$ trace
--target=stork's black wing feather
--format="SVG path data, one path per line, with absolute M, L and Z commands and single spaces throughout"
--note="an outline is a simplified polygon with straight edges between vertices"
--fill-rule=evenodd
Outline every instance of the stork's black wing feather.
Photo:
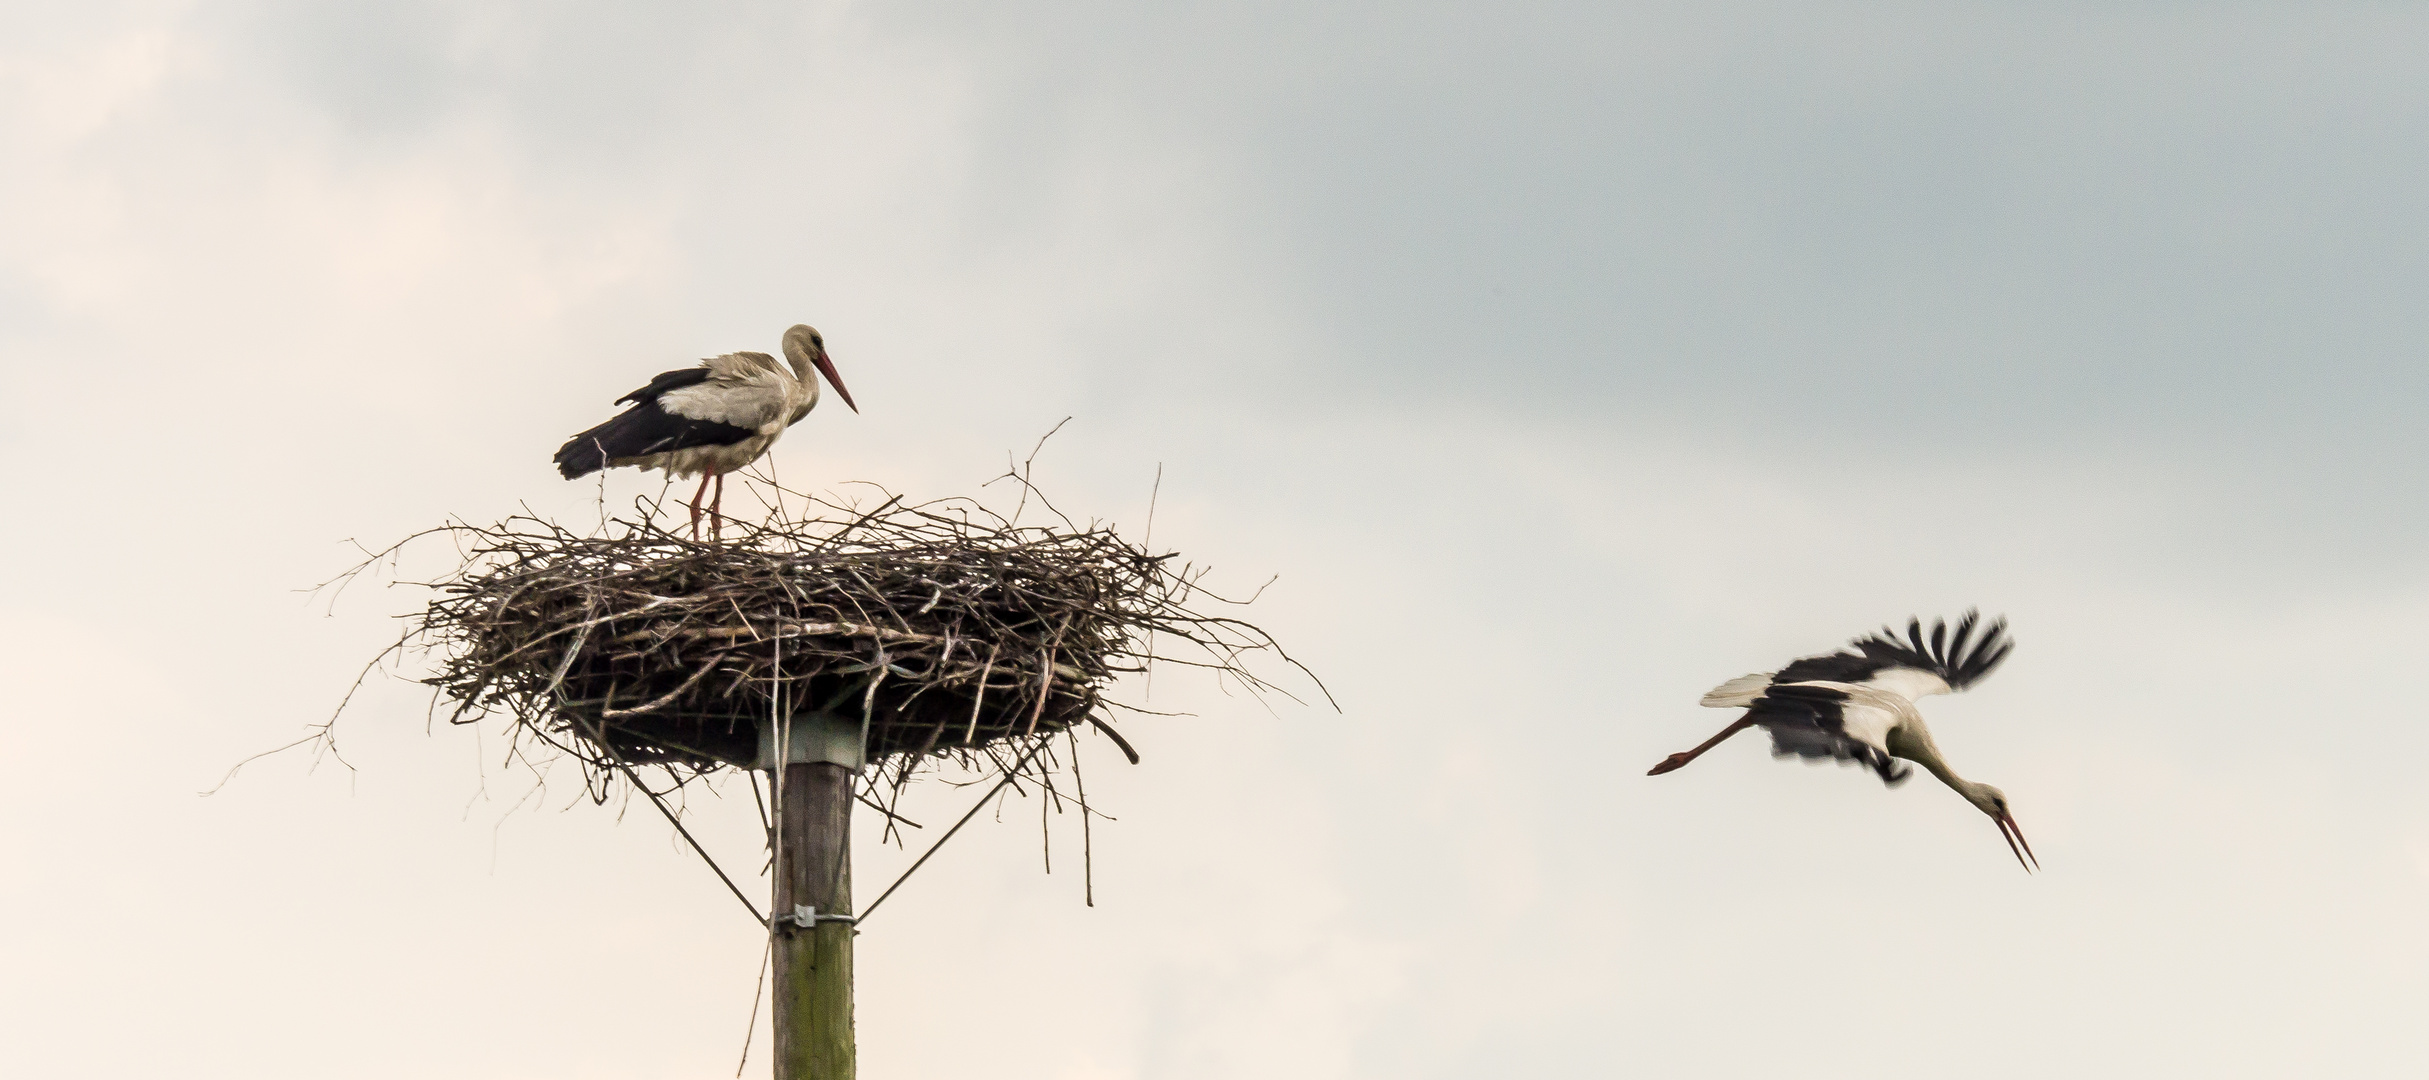
M 1762 726 L 1771 736 L 1773 757 L 1797 756 L 1811 760 L 1828 759 L 1865 765 L 1873 770 L 1887 786 L 1896 786 L 1911 776 L 1911 770 L 1882 749 L 1847 734 L 1843 711 L 1849 696 L 1843 691 L 1825 687 L 1775 684 L 1750 706 L 1746 718 Z
M 650 383 L 616 400 L 615 404 L 645 404 L 670 391 L 698 384 L 710 378 L 712 373 L 706 366 L 695 366 L 661 373 L 653 377 Z
M 571 480 L 619 462 L 692 447 L 733 445 L 756 434 L 746 427 L 678 415 L 665 408 L 659 399 L 669 392 L 706 382 L 714 373 L 704 365 L 661 372 L 648 383 L 616 400 L 632 407 L 608 421 L 572 437 L 553 457 L 562 475 Z
M 1980 619 L 1979 611 L 1969 610 L 1960 619 L 1952 636 L 1947 634 L 1946 622 L 1937 619 L 1927 645 L 1918 619 L 1911 619 L 1903 640 L 1895 630 L 1886 627 L 1882 633 L 1854 641 L 1853 648 L 1869 659 L 1880 661 L 1881 666 L 1908 666 L 1938 674 L 1953 691 L 1962 691 L 1994 670 L 2013 647 L 2006 637 L 2005 619 L 1993 620 L 1977 639 L 1971 636 Z
M 2011 649 L 2004 619 L 1996 620 L 1977 638 L 1973 634 L 1981 620 L 1977 611 L 1968 611 L 1952 630 L 1944 620 L 1936 620 L 1927 640 L 1919 619 L 1912 619 L 1903 635 L 1892 627 L 1853 642 L 1850 650 L 1795 660 L 1774 677 L 1776 682 L 1821 681 L 1863 683 L 1885 668 L 1910 667 L 1937 674 L 1955 691 L 1963 690 L 1995 669 Z
M 741 442 L 756 435 L 753 430 L 721 422 L 690 418 L 671 413 L 652 397 L 610 420 L 571 438 L 553 457 L 564 477 L 571 480 L 622 461 L 699 446 L 725 446 Z
M 1880 670 L 1896 665 L 1896 660 L 1862 653 L 1842 652 L 1800 658 L 1792 662 L 1773 676 L 1774 684 L 1814 681 L 1864 683 Z

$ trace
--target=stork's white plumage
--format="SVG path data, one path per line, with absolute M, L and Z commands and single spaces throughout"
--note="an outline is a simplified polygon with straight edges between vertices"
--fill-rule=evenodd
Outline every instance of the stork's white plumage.
M 1648 773 L 1656 776 L 1682 767 L 1712 747 L 1749 726 L 1761 726 L 1772 735 L 1774 756 L 1830 759 L 1869 766 L 1891 787 L 1903 782 L 1912 772 L 1895 759 L 1917 762 L 1995 821 L 2013 852 L 2028 872 L 2038 866 L 1999 789 L 1958 777 L 1945 762 L 1914 703 L 1925 696 L 1962 691 L 1994 670 L 2012 648 L 2003 618 L 1974 639 L 1980 616 L 1969 610 L 1951 634 L 1945 621 L 1936 621 L 1927 642 L 1918 619 L 1911 620 L 1903 642 L 1894 630 L 1855 640 L 1849 650 L 1799 659 L 1777 672 L 1751 674 L 1726 682 L 1701 698 L 1704 707 L 1749 709 L 1742 717 L 1693 750 L 1671 755 Z
M 632 466 L 662 469 L 669 477 L 699 476 L 703 479 L 690 504 L 692 532 L 697 539 L 702 500 L 714 479 L 717 492 L 709 510 L 713 532 L 721 522 L 722 477 L 747 466 L 767 451 L 789 426 L 805 417 L 820 400 L 819 375 L 832 385 L 850 409 L 858 410 L 827 355 L 820 332 L 805 324 L 787 330 L 781 342 L 790 370 L 765 353 L 740 352 L 704 359 L 698 366 L 660 373 L 649 384 L 615 401 L 632 406 L 619 416 L 573 437 L 554 456 L 562 474 L 570 480 L 609 467 Z

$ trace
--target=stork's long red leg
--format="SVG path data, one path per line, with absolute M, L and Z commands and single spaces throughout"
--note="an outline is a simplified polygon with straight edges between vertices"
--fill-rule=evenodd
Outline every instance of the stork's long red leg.
M 1660 775 L 1682 767 L 1715 746 L 1742 730 L 1754 724 L 1750 718 L 1741 718 L 1698 746 L 1689 751 L 1671 755 L 1651 769 L 1647 775 Z
M 692 537 L 695 541 L 699 539 L 698 525 L 702 511 L 701 502 L 707 493 L 711 477 L 704 472 L 700 486 L 690 504 L 690 529 Z
M 712 528 L 712 538 L 721 541 L 721 528 L 722 520 L 721 509 L 724 472 L 716 474 L 715 493 L 709 514 Z

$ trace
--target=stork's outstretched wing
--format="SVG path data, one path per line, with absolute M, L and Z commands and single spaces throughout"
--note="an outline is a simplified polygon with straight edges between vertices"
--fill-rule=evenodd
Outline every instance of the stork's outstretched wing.
M 2013 644 L 2005 638 L 2006 620 L 1995 620 L 1975 638 L 1975 632 L 1982 622 L 1977 611 L 1970 610 L 1959 619 L 1952 634 L 1945 620 L 1936 620 L 1927 640 L 1919 619 L 1911 619 L 1903 637 L 1891 628 L 1853 641 L 1847 650 L 1799 659 L 1777 674 L 1781 682 L 1819 680 L 1863 684 L 1895 669 L 1906 669 L 1936 677 L 1949 692 L 1961 691 L 1987 675 L 2005 659 Z M 1937 687 L 1926 692 L 1942 692 Z
M 1899 719 L 1894 700 L 1867 687 L 1823 682 L 1774 682 L 1772 675 L 1756 674 L 1729 681 L 1706 695 L 1702 703 L 1715 707 L 1747 707 L 1744 721 L 1761 726 L 1772 736 L 1773 756 L 1836 761 L 1870 767 L 1887 785 L 1896 786 L 1911 776 L 1911 770 L 1893 758 L 1888 748 L 1888 735 Z

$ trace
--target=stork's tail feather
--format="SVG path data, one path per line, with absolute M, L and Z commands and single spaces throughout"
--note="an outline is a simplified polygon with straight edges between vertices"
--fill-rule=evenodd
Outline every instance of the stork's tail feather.
M 1730 708 L 1751 706 L 1771 684 L 1775 673 L 1763 672 L 1742 676 L 1731 680 L 1711 690 L 1700 699 L 1700 706 L 1716 708 Z

